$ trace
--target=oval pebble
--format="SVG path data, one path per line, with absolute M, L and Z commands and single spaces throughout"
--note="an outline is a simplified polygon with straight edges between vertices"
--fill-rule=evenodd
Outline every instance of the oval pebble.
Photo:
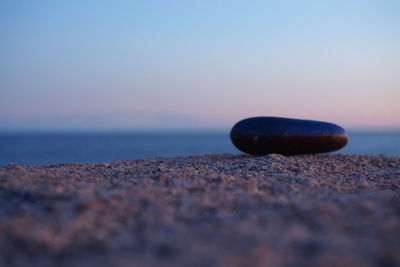
M 331 152 L 339 149 L 345 146 L 348 142 L 348 138 L 343 128 L 335 124 L 327 122 L 275 117 L 252 117 L 240 121 L 233 126 L 230 135 L 232 142 L 238 149 L 246 153 L 260 156 L 275 153 L 285 155 L 307 154 Z

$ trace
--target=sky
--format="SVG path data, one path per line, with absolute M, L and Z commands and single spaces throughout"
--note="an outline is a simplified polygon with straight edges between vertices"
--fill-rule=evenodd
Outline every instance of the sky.
M 0 130 L 53 130 L 184 129 L 229 129 L 236 121 L 253 116 L 275 116 L 330 121 L 351 129 L 400 129 L 400 1 L 370 0 L 306 1 L 233 1 L 173 1 L 103 1 L 99 0 L 73 1 L 36 1 L 2 0 L 0 6 Z

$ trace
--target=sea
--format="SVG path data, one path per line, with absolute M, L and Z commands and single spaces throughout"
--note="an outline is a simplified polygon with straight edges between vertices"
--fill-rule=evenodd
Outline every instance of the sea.
M 169 157 L 195 155 L 230 153 L 242 153 L 233 146 L 230 140 L 228 131 L 213 132 L 84 132 L 79 132 L 17 133 L 0 133 L 0 166 L 5 166 L 12 163 L 22 165 L 34 165 L 85 162 L 108 162 L 118 160 L 130 160 L 157 157 Z M 346 147 L 334 153 L 351 154 L 381 154 L 400 157 L 400 131 L 349 131 L 349 142 Z

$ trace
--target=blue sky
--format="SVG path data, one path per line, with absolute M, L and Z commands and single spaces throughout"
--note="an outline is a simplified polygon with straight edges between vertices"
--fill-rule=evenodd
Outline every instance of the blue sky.
M 353 1 L 0 1 L 0 130 L 85 129 L 229 128 L 235 122 L 246 117 L 264 115 L 314 119 L 332 121 L 351 128 L 400 128 L 400 1 Z

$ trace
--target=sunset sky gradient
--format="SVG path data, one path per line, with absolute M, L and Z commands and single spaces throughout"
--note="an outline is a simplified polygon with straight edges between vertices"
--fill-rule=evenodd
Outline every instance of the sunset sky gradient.
M 315 119 L 335 122 L 349 128 L 382 129 L 400 129 L 400 1 L 351 1 L 150 1 L 10 1 L 0 1 L 0 130 L 183 129 L 223 129 L 231 127 L 235 122 L 246 117 L 262 115 Z

